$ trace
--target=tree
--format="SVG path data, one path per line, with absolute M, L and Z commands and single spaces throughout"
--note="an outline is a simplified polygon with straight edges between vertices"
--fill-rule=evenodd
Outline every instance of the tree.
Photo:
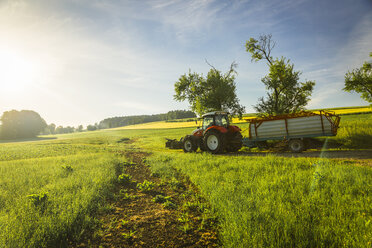
M 61 134 L 65 133 L 65 130 L 63 126 L 58 126 L 55 130 L 55 134 Z
M 305 83 L 299 82 L 299 77 L 302 73 L 294 70 L 294 65 L 290 64 L 290 60 L 283 57 L 274 59 L 271 55 L 272 50 L 275 46 L 275 43 L 272 39 L 272 35 L 261 35 L 258 40 L 252 38 L 248 41 L 246 41 L 246 51 L 252 54 L 252 59 L 251 60 L 256 62 L 263 59 L 267 61 L 269 68 L 269 74 L 261 80 L 268 91 L 265 99 L 264 97 L 259 98 L 258 103 L 254 107 L 260 115 L 274 115 L 290 113 L 294 113 L 304 109 L 310 99 L 310 98 L 315 82 L 311 81 L 306 81 Z
M 191 73 L 191 71 L 187 74 L 182 75 L 175 84 L 175 92 L 174 99 L 178 101 L 183 101 L 188 100 L 192 111 L 200 115 L 213 110 L 220 111 L 224 110 L 229 111 L 232 115 L 236 114 L 241 117 L 245 109 L 241 104 L 240 106 L 236 93 L 235 75 L 237 74 L 235 69 L 238 65 L 233 62 L 227 72 L 223 73 L 212 66 L 212 67 L 208 73 L 206 78 L 196 73 Z
M 354 91 L 358 93 L 362 93 L 361 98 L 369 102 L 370 103 L 372 103 L 372 63 L 366 62 L 365 61 L 363 65 L 361 68 L 355 69 L 351 72 L 346 73 L 345 78 L 345 87 L 342 89 L 347 92 Z M 372 51 L 369 56 L 372 57 Z
M 4 139 L 30 138 L 35 137 L 47 127 L 46 121 L 42 119 L 39 114 L 34 111 L 28 110 L 16 111 L 18 110 L 13 110 L 4 112 L 0 119 L 2 123 L 1 134 L 0 136 Z
M 97 130 L 97 127 L 94 125 L 88 125 L 87 128 L 88 131 L 93 131 Z
M 47 125 L 41 133 L 41 134 L 46 135 L 55 134 L 56 125 L 54 123 L 50 123 L 52 124 Z
M 53 123 L 49 124 L 48 126 L 51 134 L 54 134 L 55 133 L 56 125 Z
M 80 125 L 76 128 L 77 132 L 83 132 L 83 125 Z

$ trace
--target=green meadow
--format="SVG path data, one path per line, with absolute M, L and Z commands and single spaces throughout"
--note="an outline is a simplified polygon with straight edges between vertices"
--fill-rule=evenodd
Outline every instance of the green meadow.
M 120 164 L 129 159 L 122 155 L 122 151 L 144 151 L 150 153 L 147 160 L 153 172 L 166 172 L 176 169 L 188 177 L 199 188 L 200 192 L 209 202 L 218 220 L 220 238 L 224 247 L 372 247 L 372 169 L 365 161 L 361 163 L 357 160 L 329 159 L 324 156 L 317 158 L 301 158 L 281 157 L 275 154 L 264 156 L 245 156 L 244 152 L 236 155 L 212 155 L 199 152 L 192 154 L 186 154 L 178 150 L 166 150 L 165 145 L 165 138 L 179 138 L 191 132 L 193 128 L 135 130 L 125 129 L 105 130 L 74 134 L 50 136 L 44 138 L 56 138 L 30 142 L 0 143 L 0 247 L 68 247 L 70 240 L 77 240 L 88 231 L 95 228 L 97 224 L 97 213 L 107 208 L 107 199 L 112 198 L 112 190 L 115 185 Z M 341 144 L 339 150 L 372 149 L 372 114 L 363 114 L 342 116 L 338 135 L 327 141 Z
M 358 167 L 349 163 L 330 161 L 326 159 L 284 158 L 269 156 L 260 158 L 242 157 L 215 156 L 208 154 L 186 154 L 182 156 L 173 154 L 155 156 L 150 160 L 154 171 L 161 171 L 170 166 L 179 169 L 188 175 L 204 194 L 214 208 L 220 222 L 220 233 L 222 241 L 225 247 L 368 247 L 372 238 L 371 216 L 372 206 L 371 198 L 372 172 L 370 168 Z

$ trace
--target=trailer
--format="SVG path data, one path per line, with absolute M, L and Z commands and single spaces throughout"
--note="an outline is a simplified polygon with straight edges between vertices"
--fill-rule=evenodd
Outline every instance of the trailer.
M 306 148 L 306 144 L 304 143 L 304 139 L 324 136 L 336 136 L 340 121 L 340 117 L 331 112 L 320 110 L 319 113 L 311 112 L 299 112 L 301 113 L 283 115 L 266 117 L 267 118 L 258 118 L 249 120 L 248 137 L 243 137 L 243 145 L 249 147 L 256 147 L 269 140 L 283 140 L 288 141 L 288 148 L 293 152 L 301 152 Z

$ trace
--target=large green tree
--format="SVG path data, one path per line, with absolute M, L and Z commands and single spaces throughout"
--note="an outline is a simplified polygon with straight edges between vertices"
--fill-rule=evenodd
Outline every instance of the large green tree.
M 206 77 L 201 74 L 188 72 L 190 73 L 182 75 L 175 84 L 175 92 L 174 99 L 178 101 L 183 101 L 188 100 L 192 111 L 193 111 L 200 115 L 210 111 L 220 111 L 224 110 L 229 111 L 232 115 L 237 115 L 241 117 L 245 110 L 244 106 L 239 104 L 239 100 L 236 94 L 236 88 L 235 77 L 237 73 L 236 70 L 237 64 L 233 62 L 227 72 L 223 73 L 212 66 Z
M 274 59 L 271 55 L 272 50 L 275 46 L 275 43 L 272 39 L 272 35 L 261 35 L 258 39 L 250 38 L 250 40 L 246 41 L 246 51 L 251 53 L 252 61 L 266 60 L 269 67 L 269 74 L 261 79 L 267 90 L 266 97 L 262 97 L 258 99 L 258 103 L 254 107 L 261 116 L 268 115 L 276 115 L 280 114 L 293 113 L 304 110 L 309 100 L 315 84 L 313 81 L 299 82 L 300 71 L 294 71 L 294 65 L 290 63 L 290 60 L 283 57 Z
M 16 111 L 18 110 L 12 110 L 4 112 L 0 119 L 1 123 L 2 123 L 0 137 L 4 139 L 30 138 L 36 136 L 42 132 L 47 126 L 46 122 L 41 118 L 39 114 L 34 111 L 28 110 Z
M 372 103 L 372 63 L 370 62 L 365 62 L 361 68 L 355 69 L 353 71 L 346 73 L 345 78 L 345 86 L 343 90 L 348 91 L 346 92 L 354 91 L 358 93 L 361 93 L 361 98 L 362 98 L 370 103 Z M 372 51 L 369 56 L 372 57 Z

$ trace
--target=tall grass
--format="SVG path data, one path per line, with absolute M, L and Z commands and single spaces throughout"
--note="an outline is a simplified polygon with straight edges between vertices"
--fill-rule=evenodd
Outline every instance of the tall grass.
M 262 158 L 213 156 L 208 154 L 185 154 L 181 156 L 169 154 L 168 156 L 156 155 L 150 161 L 153 171 L 161 170 L 170 166 L 179 169 L 190 177 L 209 201 L 220 218 L 220 232 L 224 247 L 367 247 L 371 245 L 372 235 L 372 206 L 371 201 L 372 169 L 354 166 L 340 162 L 321 160 L 292 158 L 288 159 L 271 156 Z
M 118 164 L 118 160 L 112 155 L 99 153 L 56 157 L 50 158 L 38 158 L 23 160 L 0 162 L 0 247 L 53 247 L 66 246 L 69 239 L 76 238 L 94 224 L 94 213 L 103 202 L 105 198 L 110 196 L 110 189 L 115 178 L 115 168 Z M 46 198 L 39 198 L 45 193 Z
M 350 148 L 372 148 L 372 114 L 361 114 L 359 115 L 347 115 L 341 117 L 340 127 L 337 136 L 333 139 L 335 140 L 343 145 L 343 147 Z

